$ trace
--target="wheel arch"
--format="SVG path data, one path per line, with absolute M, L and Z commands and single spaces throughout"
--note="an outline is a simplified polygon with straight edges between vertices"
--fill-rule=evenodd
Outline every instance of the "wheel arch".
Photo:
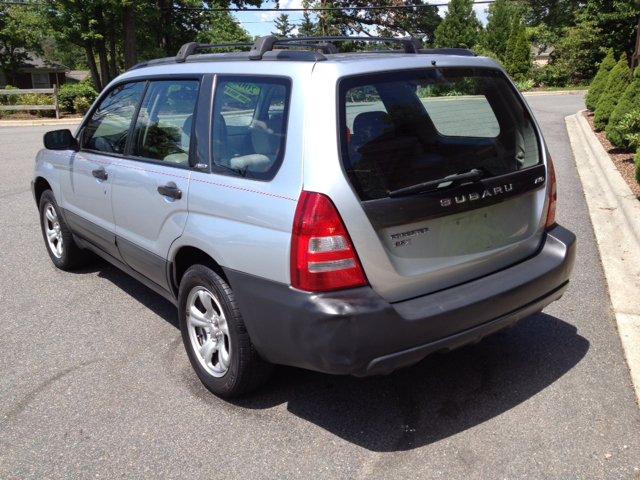
M 217 274 L 229 285 L 229 281 L 224 271 L 218 262 L 209 254 L 199 248 L 191 246 L 182 246 L 174 254 L 171 271 L 171 285 L 177 298 L 178 293 L 181 280 L 188 268 L 196 264 L 201 264 L 207 266 Z
M 37 206 L 39 206 L 40 200 L 44 191 L 49 190 L 53 190 L 51 185 L 48 180 L 41 176 L 39 176 L 34 179 L 34 195 L 35 201 Z

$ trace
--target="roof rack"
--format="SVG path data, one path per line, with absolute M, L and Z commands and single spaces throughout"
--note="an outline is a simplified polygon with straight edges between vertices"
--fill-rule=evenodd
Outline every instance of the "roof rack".
M 403 45 L 405 53 L 417 53 L 422 47 L 421 42 L 417 39 L 410 36 L 398 38 L 380 37 L 333 36 L 305 37 L 286 37 L 266 36 L 258 39 L 254 44 L 250 52 L 249 58 L 253 60 L 257 60 L 261 59 L 265 52 L 272 50 L 276 46 L 296 46 L 295 43 L 324 42 L 347 41 L 372 42 L 379 42 L 398 43 Z M 326 47 L 336 49 L 330 53 L 337 53 L 337 49 L 330 43 L 321 43 L 316 48 Z
M 275 47 L 300 47 L 320 50 L 322 54 L 337 54 L 338 50 L 331 42 L 344 41 L 367 42 L 381 42 L 402 44 L 404 50 L 390 50 L 389 52 L 420 54 L 436 54 L 447 55 L 478 56 L 475 52 L 467 49 L 459 48 L 424 49 L 421 43 L 417 38 L 410 36 L 396 38 L 384 37 L 329 36 L 319 37 L 279 37 L 271 35 L 258 38 L 254 43 L 201 44 L 194 42 L 187 43 L 182 46 L 175 58 L 175 63 L 184 63 L 188 57 L 196 53 L 196 51 L 214 48 L 228 48 L 251 47 L 249 52 L 245 53 L 250 60 L 262 60 L 265 53 L 273 51 Z M 326 59 L 316 52 L 312 59 L 300 56 L 298 60 L 319 60 Z
M 213 44 L 200 44 L 196 42 L 190 42 L 183 45 L 180 49 L 175 58 L 176 63 L 184 63 L 187 57 L 194 54 L 199 50 L 203 50 L 213 48 L 224 48 L 251 47 L 255 44 L 251 43 L 235 43 Z

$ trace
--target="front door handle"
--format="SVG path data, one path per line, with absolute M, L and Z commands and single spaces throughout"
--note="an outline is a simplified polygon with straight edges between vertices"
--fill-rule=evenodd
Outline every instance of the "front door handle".
M 166 185 L 162 186 L 158 186 L 157 190 L 161 195 L 169 197 L 178 200 L 182 198 L 182 191 L 175 186 L 171 185 Z
M 103 167 L 99 167 L 99 168 L 92 171 L 92 174 L 95 178 L 103 180 L 107 180 L 108 176 L 108 174 Z

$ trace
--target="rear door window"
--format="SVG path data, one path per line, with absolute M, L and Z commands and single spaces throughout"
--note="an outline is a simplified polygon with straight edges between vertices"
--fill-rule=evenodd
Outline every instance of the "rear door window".
M 286 141 L 286 131 L 291 83 L 289 79 L 277 77 L 251 76 L 218 76 L 214 96 L 212 142 L 213 172 L 261 180 L 269 180 L 274 177 L 283 159 Z
M 189 164 L 193 126 L 193 118 L 199 87 L 199 80 L 163 80 L 150 82 L 137 117 L 131 145 L 131 155 L 138 157 L 186 166 Z
M 341 149 L 342 161 L 349 178 L 362 200 L 385 198 L 397 190 L 477 170 L 481 171 L 484 179 L 514 172 L 539 164 L 541 160 L 537 136 L 533 123 L 519 97 L 504 74 L 498 70 L 482 68 L 431 68 L 349 77 L 340 81 Z M 450 181 L 433 184 L 433 189 L 447 187 Z

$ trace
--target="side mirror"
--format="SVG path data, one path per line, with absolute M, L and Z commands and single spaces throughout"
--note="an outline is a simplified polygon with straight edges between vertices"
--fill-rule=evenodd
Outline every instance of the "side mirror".
M 53 150 L 70 150 L 79 151 L 80 147 L 79 143 L 68 129 L 51 131 L 44 134 L 43 142 L 46 149 Z

